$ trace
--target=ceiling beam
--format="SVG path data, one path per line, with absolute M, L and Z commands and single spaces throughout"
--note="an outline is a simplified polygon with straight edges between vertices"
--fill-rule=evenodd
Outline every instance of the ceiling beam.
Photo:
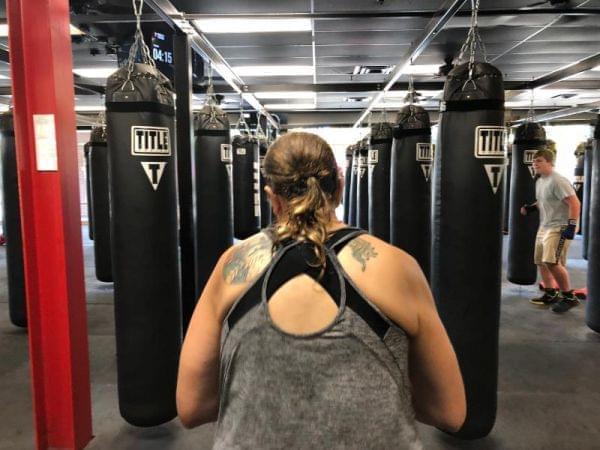
M 577 106 L 561 109 L 534 116 L 533 122 L 543 122 L 553 120 L 578 114 L 591 111 L 600 108 L 600 101 L 596 101 L 588 104 Z M 512 122 L 511 125 L 512 127 L 517 126 L 530 120 L 529 118 L 525 118 Z
M 318 20 L 339 20 L 361 18 L 435 18 L 438 12 L 433 10 L 395 11 L 382 10 L 380 11 L 356 11 L 334 12 L 316 12 L 280 13 L 279 12 L 212 14 L 184 14 L 188 20 L 207 19 L 225 19 L 238 18 L 242 19 L 263 18 L 306 18 Z M 512 15 L 550 15 L 554 16 L 558 14 L 573 16 L 589 16 L 600 15 L 600 8 L 535 8 L 527 9 L 510 8 L 506 9 L 495 9 L 479 10 L 478 17 L 492 17 Z M 454 15 L 458 17 L 471 17 L 471 9 L 467 10 L 457 11 Z
M 535 79 L 529 82 L 522 83 L 513 88 L 515 90 L 526 90 L 544 87 L 558 82 L 574 75 L 584 72 L 600 65 L 600 52 L 583 59 L 567 65 Z
M 407 51 L 396 64 L 395 67 L 382 91 L 379 92 L 372 100 L 369 105 L 353 126 L 358 127 L 363 120 L 367 117 L 369 113 L 391 87 L 393 87 L 405 70 L 424 50 L 462 6 L 466 0 L 445 0 L 437 12 L 427 25 L 418 39 L 413 42 Z

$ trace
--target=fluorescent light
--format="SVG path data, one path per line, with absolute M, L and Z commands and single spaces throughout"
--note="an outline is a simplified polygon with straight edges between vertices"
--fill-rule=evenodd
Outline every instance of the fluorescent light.
M 211 34 L 222 33 L 258 33 L 281 32 L 287 32 L 312 31 L 311 19 L 298 18 L 296 19 L 284 19 L 280 18 L 264 19 L 232 18 L 230 19 L 200 19 L 193 21 L 202 32 Z
M 315 109 L 316 105 L 313 103 L 297 103 L 295 104 L 291 103 L 286 104 L 264 104 L 265 109 L 270 110 L 286 110 L 307 109 Z
M 0 37 L 7 37 L 9 33 L 9 29 L 8 24 L 0 24 Z M 70 27 L 70 34 L 73 35 L 83 35 L 84 33 L 78 28 L 71 24 Z
M 82 68 L 74 69 L 73 72 L 80 76 L 87 78 L 107 78 L 118 69 L 116 67 L 110 68 L 105 67 L 103 68 Z
M 403 102 L 377 102 L 379 103 L 375 104 L 374 108 L 381 109 L 386 109 L 401 108 L 407 105 L 409 103 Z
M 403 73 L 405 74 L 422 75 L 433 75 L 439 73 L 439 65 L 407 65 Z
M 9 77 L 4 75 L 0 74 L 0 79 L 9 79 Z
M 312 91 L 273 91 L 271 92 L 255 92 L 256 98 L 261 99 L 302 99 L 306 98 L 311 99 L 315 99 L 316 93 Z
M 242 66 L 232 67 L 233 71 L 240 77 L 247 76 L 252 76 L 256 77 L 265 76 L 312 76 L 314 73 L 314 66 L 310 65 L 259 65 L 257 66 Z
M 505 101 L 505 107 L 508 108 L 522 108 L 530 106 L 530 102 L 528 101 Z
M 600 65 L 597 66 L 591 69 L 593 71 L 600 71 Z
M 78 112 L 98 112 L 106 110 L 104 105 L 76 105 L 75 107 L 75 111 Z

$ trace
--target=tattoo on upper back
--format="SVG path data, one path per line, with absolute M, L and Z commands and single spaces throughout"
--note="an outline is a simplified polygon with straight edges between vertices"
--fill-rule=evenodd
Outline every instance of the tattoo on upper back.
M 261 233 L 261 234 L 241 244 L 233 250 L 232 254 L 225 264 L 223 270 L 223 277 L 226 283 L 231 284 L 240 284 L 252 279 L 257 276 L 264 267 L 268 264 L 271 259 L 272 253 L 272 242 L 268 237 Z
M 369 259 L 377 257 L 378 255 L 373 245 L 370 243 L 359 237 L 351 241 L 348 246 L 351 250 L 353 258 L 361 264 L 361 268 L 363 272 L 366 270 L 366 264 Z

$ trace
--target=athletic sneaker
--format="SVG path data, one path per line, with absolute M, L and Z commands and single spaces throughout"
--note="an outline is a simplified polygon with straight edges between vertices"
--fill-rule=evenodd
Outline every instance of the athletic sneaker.
M 552 307 L 552 311 L 556 313 L 563 313 L 574 307 L 579 305 L 580 301 L 575 296 L 572 291 L 567 293 L 563 293 L 561 300 Z
M 545 289 L 543 295 L 539 297 L 530 300 L 530 304 L 531 303 L 538 306 L 548 306 L 553 304 L 559 300 L 559 291 L 554 289 Z

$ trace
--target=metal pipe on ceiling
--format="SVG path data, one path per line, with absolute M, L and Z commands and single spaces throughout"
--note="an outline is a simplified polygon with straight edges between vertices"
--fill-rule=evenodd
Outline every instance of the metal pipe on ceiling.
M 236 75 L 227 62 L 218 51 L 200 30 L 179 11 L 175 7 L 169 0 L 145 0 L 146 4 L 170 26 L 190 36 L 192 48 L 211 63 L 213 67 L 230 86 L 238 93 L 242 95 L 243 99 L 257 111 L 263 114 L 267 119 L 275 128 L 279 128 L 279 124 L 257 99 L 253 94 L 244 90 L 244 82 L 240 77 Z
M 533 122 L 543 122 L 557 119 L 574 115 L 585 112 L 588 112 L 598 108 L 600 108 L 600 101 L 596 101 L 588 104 L 561 109 L 538 115 L 533 118 Z M 515 127 L 530 120 L 529 118 L 525 118 L 517 120 L 511 123 L 511 127 Z
M 432 18 L 419 38 L 413 42 L 408 50 L 397 63 L 394 70 L 390 75 L 389 80 L 384 87 L 372 100 L 369 105 L 353 126 L 355 129 L 367 117 L 369 113 L 385 94 L 389 90 L 393 87 L 405 70 L 425 49 L 429 44 L 444 27 L 448 22 L 458 11 L 462 7 L 466 0 L 446 0 L 441 6 L 436 15 Z

